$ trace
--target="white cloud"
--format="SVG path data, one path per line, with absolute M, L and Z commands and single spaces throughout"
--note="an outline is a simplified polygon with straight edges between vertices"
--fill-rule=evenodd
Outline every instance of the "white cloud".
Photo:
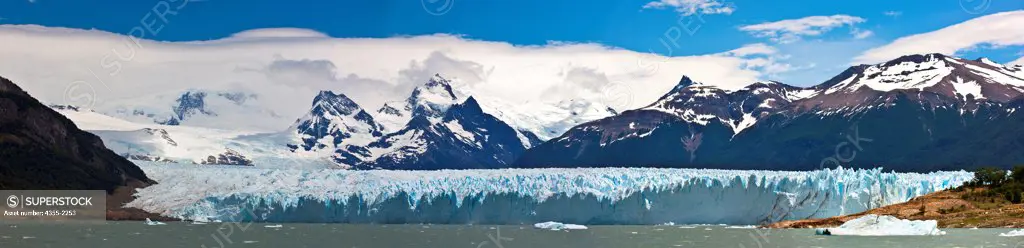
M 752 44 L 748 44 L 736 49 L 722 53 L 720 55 L 735 56 L 745 58 L 743 65 L 744 69 L 756 70 L 763 73 L 769 77 L 775 77 L 780 73 L 806 68 L 794 66 L 784 61 L 789 59 L 790 55 L 780 53 L 778 48 L 761 43 L 756 43 Z
M 310 80 L 316 82 L 327 82 L 336 80 L 336 68 L 332 61 L 326 60 L 311 60 L 307 59 L 297 60 L 290 60 L 282 58 L 278 58 L 270 63 L 266 69 L 268 76 L 275 80 L 286 82 L 297 82 L 303 80 Z
M 1022 25 L 1024 21 L 1024 11 L 1012 11 L 993 14 L 976 18 L 931 32 L 917 34 L 900 38 L 886 45 L 868 50 L 853 60 L 855 64 L 876 63 L 890 60 L 903 55 L 912 54 L 934 53 L 955 54 L 959 51 L 976 48 L 983 45 L 998 47 L 1016 45 L 1024 45 L 1024 29 Z
M 726 52 L 725 54 L 733 56 L 740 56 L 740 57 L 752 55 L 770 55 L 778 53 L 777 48 L 768 45 L 763 43 L 756 43 L 752 44 L 748 44 L 736 49 Z
M 474 86 L 486 82 L 493 67 L 487 68 L 483 65 L 477 62 L 453 58 L 440 51 L 436 51 L 431 53 L 428 57 L 421 62 L 417 61 L 410 62 L 409 67 L 400 71 L 401 78 L 399 83 L 411 86 L 417 85 L 427 81 L 434 75 L 438 73 L 443 73 L 443 76 L 457 84 L 461 84 L 464 86 Z M 410 92 L 413 87 L 409 87 Z
M 558 97 L 562 96 L 567 92 L 573 92 L 591 94 L 595 94 L 600 93 L 600 90 L 613 84 L 607 75 L 593 68 L 579 67 L 573 67 L 560 74 L 563 75 L 563 82 L 549 87 L 541 97 Z
M 391 97 L 401 92 L 407 92 L 393 84 L 380 80 L 363 78 L 356 74 L 349 74 L 345 76 L 341 76 L 333 62 L 325 59 L 317 60 L 304 59 L 296 60 L 285 59 L 278 56 L 267 67 L 255 71 L 265 74 L 268 81 L 278 85 L 297 88 L 304 92 L 312 92 L 320 90 L 335 90 L 357 100 L 359 105 L 370 110 L 374 110 L 385 103 Z M 303 100 L 296 100 L 301 103 L 308 103 Z
M 321 32 L 307 29 L 295 28 L 265 28 L 261 29 L 256 29 L 239 32 L 232 35 L 231 38 L 249 39 L 262 38 L 327 38 L 329 36 Z
M 730 14 L 734 12 L 735 8 L 733 4 L 728 2 L 721 2 L 717 0 L 659 0 L 647 3 L 642 7 L 645 9 L 660 9 L 671 8 L 683 15 L 687 16 L 697 14 Z
M 757 37 L 765 37 L 780 43 L 791 43 L 800 40 L 805 36 L 818 36 L 835 28 L 845 26 L 851 26 L 867 21 L 860 17 L 845 15 L 833 15 L 831 16 L 811 16 L 798 19 L 791 19 L 744 26 L 740 27 L 740 30 L 748 32 Z M 861 36 L 865 37 L 862 32 L 857 32 L 854 36 Z M 871 31 L 867 31 L 867 37 Z
M 884 14 L 884 15 L 892 17 L 898 17 L 902 15 L 904 13 L 900 11 L 886 11 L 882 13 Z
M 870 37 L 874 34 L 873 31 L 867 30 L 863 30 L 856 28 L 851 28 L 851 36 L 852 34 L 855 39 L 864 39 Z
M 335 38 L 320 36 L 309 30 L 293 30 L 286 32 L 247 31 L 241 35 L 210 41 L 166 42 L 141 39 L 100 31 L 44 27 L 32 25 L 0 25 L 0 76 L 7 77 L 44 102 L 61 105 L 68 98 L 66 90 L 76 83 L 87 83 L 99 108 L 153 94 L 178 92 L 188 89 L 233 90 L 243 89 L 258 95 L 277 115 L 298 117 L 308 109 L 310 100 L 320 90 L 333 90 L 350 96 L 366 109 L 376 110 L 383 101 L 405 99 L 413 86 L 425 83 L 424 76 L 439 73 L 455 79 L 458 88 L 476 95 L 516 103 L 531 101 L 556 102 L 565 99 L 602 97 L 592 89 L 608 82 L 624 83 L 633 89 L 633 108 L 649 104 L 673 87 L 682 75 L 727 88 L 738 88 L 760 79 L 771 65 L 762 60 L 771 49 L 765 45 L 748 46 L 726 53 L 691 56 L 667 57 L 592 44 L 555 44 L 539 46 L 515 46 L 508 43 L 472 40 L 449 35 L 383 38 Z M 551 88 L 563 84 L 575 84 L 579 90 L 549 92 Z
M 1022 57 L 1014 61 L 1007 64 L 1014 65 L 1020 65 L 1024 66 L 1024 57 Z

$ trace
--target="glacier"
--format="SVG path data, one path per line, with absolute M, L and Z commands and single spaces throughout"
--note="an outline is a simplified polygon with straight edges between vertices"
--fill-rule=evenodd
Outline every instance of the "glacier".
M 663 223 L 752 225 L 785 220 L 828 217 L 855 213 L 882 206 L 904 202 L 914 197 L 960 185 L 974 177 L 971 172 L 893 173 L 880 169 L 858 170 L 841 168 L 802 172 L 790 171 L 754 171 L 698 169 L 612 168 L 564 169 L 505 169 L 483 170 L 403 171 L 375 170 L 371 171 L 275 169 L 225 166 L 200 166 L 138 161 L 139 166 L 159 184 L 137 190 L 135 200 L 126 205 L 167 216 L 190 220 L 228 221 L 403 224 L 409 223 L 452 224 L 503 224 L 526 225 L 547 221 L 593 225 L 627 224 L 636 225 L 654 225 Z

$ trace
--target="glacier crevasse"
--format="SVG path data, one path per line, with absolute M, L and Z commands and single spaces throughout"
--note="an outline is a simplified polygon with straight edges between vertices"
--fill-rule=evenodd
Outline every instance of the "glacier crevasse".
M 547 221 L 593 225 L 614 224 L 634 224 L 653 225 L 662 223 L 751 225 L 786 220 L 828 217 L 859 212 L 886 205 L 904 202 L 914 197 L 957 186 L 971 179 L 973 174 L 968 172 L 898 173 L 884 172 L 880 169 L 860 170 L 838 168 L 804 172 L 631 168 L 458 170 L 434 171 L 375 171 L 263 169 L 222 166 L 201 167 L 147 162 L 137 162 L 158 184 L 138 190 L 137 199 L 126 205 L 176 218 L 230 221 L 361 223 L 506 224 L 529 224 Z

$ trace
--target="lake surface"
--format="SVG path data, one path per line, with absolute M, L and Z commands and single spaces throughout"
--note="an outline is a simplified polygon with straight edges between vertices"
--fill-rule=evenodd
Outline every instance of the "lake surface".
M 202 225 L 183 223 L 171 223 L 161 226 L 148 226 L 141 222 L 106 222 L 101 224 L 65 223 L 0 223 L 0 247 L 98 247 L 285 247 L 494 247 L 498 248 L 525 247 L 533 248 L 550 247 L 611 247 L 620 248 L 643 247 L 852 247 L 971 247 L 1024 247 L 1024 237 L 1001 237 L 997 235 L 1012 229 L 943 229 L 949 233 L 944 236 L 922 237 L 855 237 L 815 236 L 812 229 L 767 229 L 735 228 L 723 226 L 592 226 L 587 230 L 557 231 L 535 229 L 531 226 L 412 225 L 291 224 L 243 223 L 213 223 Z

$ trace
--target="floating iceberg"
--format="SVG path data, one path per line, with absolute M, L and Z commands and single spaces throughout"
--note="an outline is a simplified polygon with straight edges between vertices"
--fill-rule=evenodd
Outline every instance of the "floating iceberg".
M 869 214 L 846 222 L 837 228 L 831 228 L 817 229 L 816 233 L 820 235 L 855 236 L 921 236 L 944 235 L 947 234 L 937 228 L 937 221 L 933 220 L 905 220 L 890 216 Z
M 1018 230 L 1013 230 L 1009 232 L 999 234 L 999 236 L 1006 237 L 1011 237 L 1024 236 L 1024 229 L 1020 229 Z
M 557 222 L 553 222 L 549 221 L 550 222 L 546 222 L 534 224 L 534 227 L 540 229 L 545 229 L 558 231 L 559 230 L 585 230 L 589 228 L 582 225 L 570 224 L 566 224 Z
M 681 224 L 722 223 L 732 225 L 754 225 L 785 220 L 829 217 L 860 212 L 877 207 L 904 202 L 914 197 L 960 185 L 973 177 L 970 172 L 886 173 L 880 170 L 829 169 L 805 172 L 630 168 L 459 170 L 433 171 L 375 171 L 271 169 L 225 166 L 200 166 L 138 162 L 147 175 L 160 183 L 138 190 L 136 199 L 126 206 L 181 219 L 207 218 L 212 221 L 249 221 L 279 223 L 308 222 L 401 224 L 406 223 L 457 224 L 509 224 L 516 225 L 549 221 L 595 225 L 617 224 L 654 225 L 671 222 Z
M 152 221 L 151 219 L 147 218 L 146 217 L 145 224 L 148 225 L 152 226 L 161 225 L 166 225 L 165 223 L 157 221 Z
M 744 225 L 742 226 L 730 226 L 724 227 L 727 229 L 755 229 L 759 227 L 755 225 Z

